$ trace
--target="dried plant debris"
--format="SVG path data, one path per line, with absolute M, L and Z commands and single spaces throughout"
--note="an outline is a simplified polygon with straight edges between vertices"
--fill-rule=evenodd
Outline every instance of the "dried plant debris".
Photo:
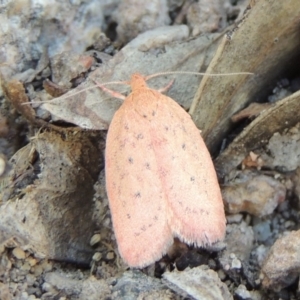
M 6 97 L 13 105 L 17 110 L 20 113 L 25 117 L 28 121 L 33 122 L 35 118 L 35 112 L 33 108 L 29 105 L 24 105 L 24 104 L 29 102 L 29 100 L 25 92 L 24 86 L 23 85 L 20 81 L 16 80 L 15 79 L 8 82 L 5 81 L 3 77 L 1 79 L 0 77 L 3 92 Z
M 48 79 L 47 79 L 43 81 L 43 87 L 47 93 L 53 97 L 58 97 L 64 94 L 69 90 L 66 88 L 54 83 Z
M 231 117 L 232 122 L 238 122 L 246 118 L 253 119 L 259 115 L 262 111 L 269 108 L 272 104 L 268 103 L 251 103 L 248 107 L 235 114 Z
M 263 149 L 269 142 L 272 136 L 275 135 L 273 139 L 278 139 L 282 132 L 286 132 L 290 128 L 294 126 L 299 122 L 299 103 L 300 93 L 299 91 L 284 99 L 279 101 L 274 105 L 268 109 L 263 111 L 252 123 L 243 130 L 241 134 L 237 136 L 224 152 L 216 159 L 216 168 L 221 178 L 228 174 L 237 167 L 238 167 L 248 154 L 253 150 L 256 154 L 260 154 L 256 149 Z M 293 139 L 289 143 L 290 152 L 285 158 L 285 164 L 289 164 L 286 158 L 294 160 L 297 159 L 291 147 L 296 147 L 297 138 Z M 265 159 L 270 165 L 272 160 L 268 152 L 265 155 L 261 157 L 266 165 Z M 296 125 L 296 129 L 291 129 L 290 136 L 294 130 L 298 131 L 297 126 Z M 279 149 L 270 149 L 270 151 L 278 152 Z M 276 160 L 280 159 L 279 155 Z M 275 166 L 269 165 L 273 168 Z
M 298 31 L 300 12 L 300 7 L 296 1 L 285 2 L 263 1 L 250 1 L 249 8 L 238 27 L 224 37 L 206 73 L 253 72 L 253 75 L 246 75 L 211 77 L 207 76 L 203 78 L 193 101 L 190 112 L 196 124 L 202 131 L 209 149 L 214 150 L 222 141 L 232 127 L 230 119 L 236 112 L 241 110 L 251 102 L 261 101 L 265 98 L 270 86 L 276 82 L 281 73 L 291 68 L 290 62 L 297 59 L 299 46 Z M 262 31 L 269 37 L 263 36 L 256 33 Z M 211 109 L 212 105 L 215 109 Z

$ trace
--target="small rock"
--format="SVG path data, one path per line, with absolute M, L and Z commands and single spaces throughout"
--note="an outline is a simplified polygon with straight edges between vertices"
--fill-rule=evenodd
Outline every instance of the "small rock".
M 219 260 L 224 270 L 229 270 L 232 264 L 232 260 L 236 258 L 241 261 L 246 261 L 249 257 L 253 246 L 254 240 L 254 234 L 251 226 L 248 226 L 244 221 L 240 224 L 229 224 L 226 229 L 227 233 L 225 239 L 225 241 L 227 244 L 226 250 L 222 253 Z
M 269 248 L 263 245 L 261 245 L 257 247 L 253 252 L 254 257 L 255 257 L 257 262 L 260 267 L 261 267 L 264 261 L 267 256 Z
M 295 282 L 299 275 L 300 269 L 300 230 L 290 232 L 286 235 L 278 239 L 271 248 L 269 253 L 262 266 L 261 274 L 263 278 L 262 283 L 263 287 L 274 290 L 275 291 L 279 291 Z
M 44 282 L 42 286 L 43 291 L 48 292 L 55 293 L 55 291 L 54 287 L 50 284 L 46 282 Z
M 163 274 L 164 282 L 172 289 L 176 292 L 180 293 L 183 297 L 193 297 L 193 299 L 222 300 L 233 299 L 226 285 L 221 281 L 216 272 L 208 268 L 209 267 L 204 265 L 191 269 L 187 269 L 184 271 L 179 271 L 167 272 Z
M 40 276 L 43 272 L 43 268 L 39 265 L 34 266 L 31 271 L 33 273 L 34 273 L 35 276 Z
M 28 257 L 27 260 L 27 261 L 31 267 L 35 266 L 37 262 L 37 260 L 36 259 L 32 257 Z
M 243 217 L 243 215 L 241 214 L 232 214 L 234 215 L 230 215 L 226 216 L 227 222 L 227 224 L 238 223 L 240 223 L 242 221 Z
M 254 225 L 253 228 L 255 239 L 259 242 L 264 242 L 268 240 L 272 235 L 270 224 L 271 223 L 270 220 L 265 220 L 267 221 L 261 222 L 259 223 Z
M 83 281 L 82 290 L 80 294 L 78 299 L 83 300 L 87 300 L 85 299 L 92 300 L 96 300 L 100 299 L 100 295 L 99 294 L 101 290 L 101 299 L 109 299 L 111 295 L 111 291 L 109 286 L 105 280 L 100 279 L 96 279 L 96 278 L 92 276 L 87 279 Z
M 0 155 L 0 176 L 1 176 L 3 175 L 6 168 L 6 161 L 3 155 Z
M 56 290 L 65 292 L 68 295 L 78 295 L 81 293 L 82 287 L 82 281 L 76 279 L 68 278 L 66 274 L 57 272 L 47 272 L 44 277 L 45 283 L 43 284 L 43 288 L 48 288 L 50 289 L 52 287 Z
M 10 300 L 13 298 L 11 298 L 8 285 L 1 282 L 0 283 L 0 299 L 3 300 Z
M 12 253 L 15 258 L 20 259 L 25 259 L 26 256 L 24 250 L 20 249 L 22 248 L 17 247 L 13 249 Z
M 123 273 L 122 277 L 118 278 L 116 284 L 112 288 L 113 296 L 113 300 L 124 299 L 139 299 L 139 296 L 142 295 L 144 299 L 173 299 L 171 291 L 166 288 L 161 282 L 161 281 L 156 278 L 150 277 L 137 270 L 131 270 Z
M 261 300 L 265 299 L 265 295 L 263 296 L 260 291 L 252 290 L 254 291 L 248 291 L 246 287 L 242 284 L 240 284 L 236 290 L 235 292 L 235 296 L 240 300 Z
M 22 300 L 28 300 L 28 293 L 26 292 L 22 292 L 19 299 Z
M 32 286 L 36 280 L 35 276 L 31 274 L 27 274 L 26 277 L 26 281 L 29 286 Z
M 220 280 L 224 281 L 226 277 L 226 276 L 225 272 L 221 269 L 219 270 L 217 271 L 219 272 L 217 272 L 220 279 Z
M 144 32 L 148 30 L 170 24 L 170 19 L 168 13 L 167 1 L 165 0 L 144 1 L 136 0 L 122 0 L 113 18 L 116 22 L 118 24 L 117 29 L 118 38 L 119 42 L 124 43 L 129 41 L 136 37 L 140 33 Z
M 2 243 L 0 246 L 0 255 L 2 255 L 3 254 L 5 250 L 5 247 Z
M 114 252 L 108 252 L 106 256 L 106 259 L 110 260 L 114 259 L 115 255 L 114 256 Z
M 296 225 L 294 221 L 289 220 L 285 222 L 284 225 L 284 226 L 286 229 L 294 227 Z
M 20 270 L 24 272 L 23 273 L 25 272 L 26 274 L 30 271 L 31 267 L 28 262 L 26 262 L 21 266 Z
M 45 259 L 45 260 L 42 261 L 40 265 L 42 268 L 44 272 L 48 272 L 52 270 L 53 266 L 52 262 L 49 261 Z
M 287 171 L 291 171 L 296 169 L 300 164 L 300 135 L 299 124 L 296 126 L 291 128 L 286 132 L 281 134 L 278 132 L 274 133 L 274 134 L 269 141 L 269 143 L 267 146 L 270 153 L 270 161 L 268 165 L 273 168 L 283 168 Z
M 239 297 L 239 299 L 243 300 L 243 299 L 247 300 L 248 299 L 252 299 L 251 296 L 250 292 L 247 289 L 244 285 L 240 284 L 236 290 L 235 291 L 235 296 Z
M 236 258 L 234 258 L 231 263 L 231 269 L 241 269 L 242 265 L 240 260 Z
M 232 182 L 228 183 L 223 187 L 222 192 L 226 210 L 230 213 L 248 212 L 250 214 L 260 217 L 271 214 L 279 204 L 285 200 L 286 194 L 286 187 L 278 181 L 270 177 L 263 175 L 259 175 L 258 173 L 246 170 L 244 170 L 238 173 L 238 177 Z
M 187 21 L 189 25 L 192 29 L 192 35 L 194 36 L 198 35 L 202 33 L 212 32 L 216 31 L 222 27 L 222 21 L 225 22 L 226 16 L 224 6 L 224 2 L 219 0 L 213 0 L 215 1 L 207 0 L 201 0 L 192 3 L 188 10 L 187 17 Z

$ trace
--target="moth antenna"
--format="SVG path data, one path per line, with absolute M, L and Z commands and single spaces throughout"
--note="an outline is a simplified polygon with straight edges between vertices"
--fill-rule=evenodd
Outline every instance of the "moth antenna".
M 204 73 L 198 72 L 180 71 L 173 71 L 168 72 L 162 72 L 150 75 L 144 78 L 147 80 L 151 79 L 155 77 L 168 75 L 181 74 L 191 75 L 204 76 L 224 76 L 243 75 L 252 75 L 255 73 L 247 72 L 242 72 L 224 73 Z

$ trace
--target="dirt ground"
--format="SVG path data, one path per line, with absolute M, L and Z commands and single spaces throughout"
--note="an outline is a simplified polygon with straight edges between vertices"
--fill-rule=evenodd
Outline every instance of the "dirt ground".
M 300 108 L 300 80 L 298 68 L 300 7 L 296 0 L 280 3 L 274 0 L 241 1 L 221 0 L 157 0 L 144 3 L 138 0 L 76 1 L 4 1 L 0 5 L 0 300 L 58 299 L 254 299 L 299 299 L 300 241 L 299 221 L 300 209 Z M 169 71 L 148 81 L 150 87 L 157 90 L 173 82 L 166 93 L 191 115 L 209 149 L 217 173 L 226 214 L 226 234 L 223 240 L 201 247 L 184 243 L 176 238 L 164 256 L 143 268 L 130 268 L 119 255 L 105 184 L 105 154 L 107 130 L 114 114 L 123 102 L 103 90 L 99 85 L 111 83 L 105 87 L 128 96 L 128 82 L 132 74 L 137 72 L 145 76 Z M 207 72 L 208 76 L 197 76 L 196 72 Z M 153 244 L 161 239 L 153 237 Z

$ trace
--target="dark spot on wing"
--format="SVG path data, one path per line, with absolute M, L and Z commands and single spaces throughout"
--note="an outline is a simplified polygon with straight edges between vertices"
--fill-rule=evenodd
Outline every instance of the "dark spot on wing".
M 139 192 L 137 192 L 134 194 L 135 198 L 141 198 L 141 193 Z
M 128 160 L 130 164 L 133 164 L 133 158 L 131 157 L 129 157 Z

